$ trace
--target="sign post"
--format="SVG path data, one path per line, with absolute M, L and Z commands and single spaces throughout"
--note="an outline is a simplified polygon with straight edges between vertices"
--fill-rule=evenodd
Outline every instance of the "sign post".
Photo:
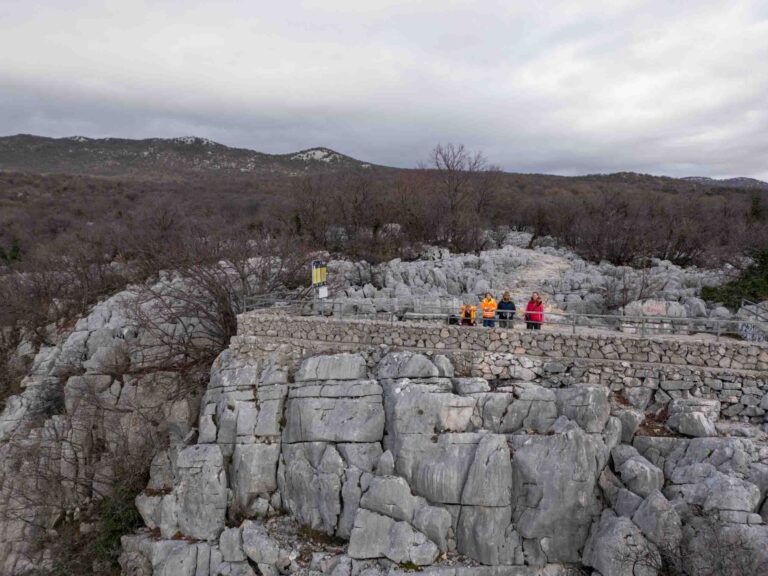
M 327 264 L 321 260 L 314 260 L 312 263 L 312 285 L 315 290 L 316 296 L 321 299 L 328 297 L 327 276 Z

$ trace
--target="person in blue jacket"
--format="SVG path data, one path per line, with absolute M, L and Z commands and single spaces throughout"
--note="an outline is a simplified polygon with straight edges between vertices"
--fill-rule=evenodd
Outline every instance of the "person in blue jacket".
M 505 291 L 502 298 L 498 304 L 498 310 L 499 326 L 502 328 L 513 328 L 513 320 L 516 310 L 515 304 L 511 299 L 510 292 Z

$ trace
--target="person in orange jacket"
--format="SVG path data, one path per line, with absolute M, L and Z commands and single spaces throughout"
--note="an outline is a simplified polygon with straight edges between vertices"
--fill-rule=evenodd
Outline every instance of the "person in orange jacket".
M 461 325 L 475 326 L 475 322 L 477 307 L 473 305 L 466 304 L 461 307 L 461 316 L 460 321 Z
M 480 305 L 483 315 L 483 327 L 495 327 L 495 318 L 498 305 L 490 292 L 487 292 L 485 298 Z

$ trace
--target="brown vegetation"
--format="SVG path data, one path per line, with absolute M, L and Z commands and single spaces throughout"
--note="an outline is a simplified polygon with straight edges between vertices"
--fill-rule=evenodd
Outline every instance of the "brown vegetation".
M 509 229 L 532 231 L 534 238 L 549 235 L 590 259 L 606 260 L 619 264 L 636 263 L 653 256 L 681 263 L 712 264 L 730 260 L 751 247 L 768 245 L 768 202 L 765 191 L 703 185 L 694 181 L 629 174 L 569 178 L 553 176 L 502 173 L 487 164 L 482 156 L 458 146 L 447 145 L 434 148 L 428 163 L 415 170 L 350 167 L 334 170 L 308 171 L 303 175 L 269 174 L 169 174 L 166 178 L 62 176 L 0 173 L 0 254 L 28 261 L 38 253 L 71 251 L 74 245 L 101 243 L 104 256 L 130 260 L 137 254 L 145 258 L 173 247 L 170 237 L 186 226 L 202 231 L 232 229 L 278 234 L 289 232 L 295 241 L 376 261 L 409 254 L 409 244 L 423 242 L 444 245 L 460 251 L 478 251 Z M 489 238 L 485 230 L 498 231 Z
M 679 546 L 667 541 L 655 547 L 645 541 L 641 543 L 631 543 L 614 559 L 622 569 L 633 575 L 650 574 L 658 574 L 668 576 L 754 576 L 767 573 L 768 567 L 768 558 L 764 549 L 746 535 L 747 525 L 730 525 L 721 523 L 716 514 L 703 512 L 699 509 L 692 509 L 687 512 L 686 523 L 683 529 L 683 543 Z
M 451 144 L 436 147 L 425 164 L 414 170 L 397 170 L 353 164 L 307 171 L 298 176 L 284 172 L 249 174 L 200 172 L 111 177 L 0 173 L 0 326 L 4 327 L 0 357 L 0 386 L 11 386 L 7 363 L 1 360 L 24 337 L 42 344 L 56 340 L 55 325 L 64 328 L 103 296 L 156 276 L 162 270 L 176 270 L 207 286 L 209 299 L 224 301 L 237 291 L 237 281 L 222 287 L 223 270 L 210 266 L 222 261 L 243 261 L 243 254 L 294 256 L 320 249 L 369 262 L 416 256 L 420 244 L 437 244 L 458 251 L 479 251 L 501 241 L 510 230 L 529 231 L 536 241 L 545 235 L 593 260 L 606 260 L 618 264 L 643 264 L 652 257 L 705 265 L 736 261 L 746 252 L 768 246 L 768 212 L 764 191 L 714 187 L 693 181 L 629 174 L 572 178 L 503 173 L 488 165 L 482 155 Z M 235 309 L 226 318 L 208 319 L 227 326 L 223 334 L 233 331 Z M 622 301 L 622 285 L 615 286 L 615 301 Z M 275 286 L 264 278 L 264 290 Z M 209 308 L 196 311 L 205 318 Z M 301 258 L 290 258 L 295 267 Z

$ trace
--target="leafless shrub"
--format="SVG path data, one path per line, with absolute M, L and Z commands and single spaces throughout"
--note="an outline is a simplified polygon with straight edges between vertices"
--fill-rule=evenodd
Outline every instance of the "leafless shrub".
M 649 299 L 655 291 L 663 287 L 658 284 L 659 280 L 654 283 L 646 265 L 638 269 L 625 266 L 620 269 L 620 276 L 616 277 L 608 277 L 605 287 L 604 299 L 608 309 L 613 309 L 623 307 L 633 301 Z
M 163 360 L 175 368 L 209 363 L 228 343 L 237 330 L 237 315 L 244 310 L 249 298 L 296 286 L 308 269 L 308 256 L 296 250 L 292 244 L 267 238 L 253 239 L 244 237 L 234 240 L 214 241 L 209 238 L 197 239 L 188 246 L 189 251 L 173 269 L 163 276 L 163 281 L 155 283 L 146 282 L 131 289 L 132 297 L 125 300 L 128 316 L 144 333 L 144 341 L 136 344 L 142 348 L 143 361 L 154 365 Z
M 67 378 L 66 411 L 34 421 L 28 421 L 1 447 L 4 466 L 4 489 L 0 512 L 6 525 L 15 526 L 22 532 L 31 565 L 41 567 L 41 574 L 77 574 L 108 573 L 115 564 L 120 535 L 133 531 L 139 523 L 132 498 L 145 486 L 150 463 L 154 454 L 166 444 L 171 433 L 179 440 L 187 434 L 197 415 L 201 393 L 207 380 L 208 367 L 204 365 L 186 366 L 176 370 L 166 369 L 174 363 L 169 356 L 176 349 L 170 346 L 165 357 L 155 347 L 154 365 L 145 358 L 136 370 L 132 362 L 114 363 L 115 356 L 105 356 L 101 365 L 91 366 L 88 373 Z M 142 327 L 136 327 L 139 334 L 146 330 Z M 102 566 L 97 571 L 94 562 Z
M 5 525 L 23 530 L 27 566 L 34 567 L 37 574 L 85 574 L 108 573 L 120 535 L 135 530 L 139 518 L 132 500 L 145 484 L 152 454 L 167 438 L 149 423 L 158 419 L 157 410 L 150 407 L 130 411 L 126 406 L 114 407 L 90 390 L 84 393 L 74 414 L 57 416 L 32 432 L 30 438 L 17 438 L 5 444 L 3 450 L 5 466 L 4 499 L 1 511 Z M 103 569 L 93 569 L 101 561 Z
M 124 286 L 128 278 L 116 270 L 102 240 L 97 238 L 62 239 L 53 246 L 37 253 L 21 266 L 7 269 L 5 274 L 0 274 L 0 326 L 9 326 L 21 331 L 38 343 L 51 343 L 53 325 L 61 325 L 82 315 L 100 298 Z
M 17 328 L 11 327 L 0 327 L 0 411 L 4 408 L 6 399 L 11 395 L 18 394 L 21 390 L 21 380 L 29 367 L 29 363 L 24 358 L 20 358 L 17 353 L 17 348 L 20 342 L 20 332 Z
M 618 559 L 621 564 L 631 569 L 633 575 L 656 573 L 672 576 L 753 576 L 768 572 L 768 555 L 763 547 L 756 541 L 748 537 L 746 530 L 753 528 L 746 525 L 721 524 L 716 515 L 704 514 L 699 512 L 687 518 L 684 528 L 684 537 L 681 546 L 673 546 L 665 543 L 658 546 L 653 546 L 647 543 L 627 548 Z

